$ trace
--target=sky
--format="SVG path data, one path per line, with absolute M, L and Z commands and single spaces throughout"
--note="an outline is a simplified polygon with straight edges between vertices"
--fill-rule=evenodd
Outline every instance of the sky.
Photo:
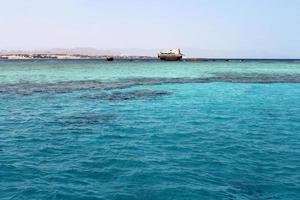
M 161 49 L 181 48 L 184 53 L 191 57 L 224 57 L 271 58 L 300 58 L 300 0 L 294 0 L 8 0 L 0 0 L 0 49 L 15 50 L 25 50 L 59 48 L 69 48 L 88 47 L 100 49 L 138 49 L 142 52 Z

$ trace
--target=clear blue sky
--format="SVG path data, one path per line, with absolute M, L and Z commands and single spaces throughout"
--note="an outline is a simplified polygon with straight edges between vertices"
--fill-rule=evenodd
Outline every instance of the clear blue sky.
M 219 57 L 271 57 L 300 58 L 300 0 L 294 0 L 8 0 L 0 0 L 0 49 L 40 49 L 51 48 L 92 47 L 100 49 L 118 49 L 122 48 L 159 49 L 180 47 L 192 56 Z

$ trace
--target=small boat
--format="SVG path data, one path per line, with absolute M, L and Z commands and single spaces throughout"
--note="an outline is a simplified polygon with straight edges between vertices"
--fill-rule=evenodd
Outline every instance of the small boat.
M 182 59 L 183 55 L 183 53 L 182 55 L 180 49 L 171 49 L 173 50 L 166 51 L 162 51 L 158 54 L 158 58 L 162 60 L 169 61 L 178 61 Z
M 106 61 L 114 61 L 114 58 L 112 57 L 108 57 L 107 56 Z

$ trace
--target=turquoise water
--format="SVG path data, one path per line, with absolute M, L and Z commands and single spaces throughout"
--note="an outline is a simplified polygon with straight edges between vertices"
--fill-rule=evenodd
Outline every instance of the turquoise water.
M 0 199 L 173 199 L 300 199 L 300 62 L 177 62 L 173 63 L 150 61 L 116 62 L 108 63 L 100 61 L 0 61 Z

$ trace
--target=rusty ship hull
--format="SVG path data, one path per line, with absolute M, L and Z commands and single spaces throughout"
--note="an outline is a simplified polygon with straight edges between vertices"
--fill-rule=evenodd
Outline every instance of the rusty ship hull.
M 178 61 L 182 60 L 182 55 L 160 55 L 159 53 L 158 58 L 165 61 Z

